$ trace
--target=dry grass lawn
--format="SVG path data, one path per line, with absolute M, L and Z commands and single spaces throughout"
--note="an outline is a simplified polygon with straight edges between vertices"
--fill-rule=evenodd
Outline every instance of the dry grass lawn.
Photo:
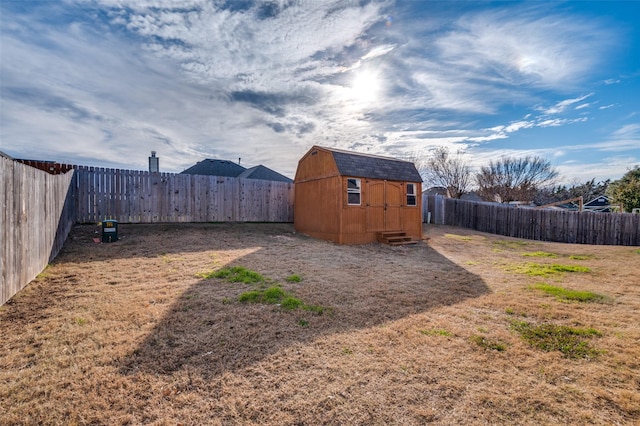
M 380 245 L 340 246 L 294 233 L 291 224 L 162 224 L 158 225 L 120 225 L 118 243 L 96 244 L 96 226 L 76 226 L 59 257 L 29 286 L 0 309 L 0 424 L 153 424 L 157 425 L 244 424 L 295 425 L 543 424 L 640 424 L 640 251 L 638 247 L 590 246 L 527 241 L 443 226 L 425 226 L 426 241 L 414 246 L 394 247 Z M 590 331 L 578 338 L 582 356 L 532 346 L 517 332 L 522 325 L 564 326 Z M 276 304 L 239 302 L 240 294 L 278 285 L 307 305 L 290 311 Z M 241 266 L 264 275 L 264 283 L 245 284 L 201 276 L 227 266 Z M 543 292 L 541 284 L 596 293 L 603 297 L 590 302 L 571 301 Z M 568 266 L 582 266 L 583 271 L 557 271 Z M 559 265 L 563 268 L 540 270 L 539 265 Z

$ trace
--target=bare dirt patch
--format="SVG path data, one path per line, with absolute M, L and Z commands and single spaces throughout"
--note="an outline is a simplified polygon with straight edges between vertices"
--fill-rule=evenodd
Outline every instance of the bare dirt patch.
M 633 424 L 640 421 L 640 255 L 638 248 L 533 242 L 442 226 L 425 227 L 428 240 L 415 246 L 393 247 L 382 245 L 340 246 L 294 233 L 290 224 L 180 224 L 172 225 L 120 225 L 118 243 L 95 244 L 96 226 L 76 226 L 59 257 L 28 287 L 0 309 L 0 424 L 425 424 Z M 287 309 L 271 304 L 241 303 L 238 296 L 258 286 L 199 276 L 231 264 L 262 273 L 268 286 L 278 285 L 305 303 L 322 310 Z M 513 325 L 525 323 L 596 329 L 597 333 L 586 338 L 590 356 L 572 358 L 558 350 L 544 351 L 525 342 Z M 570 290 L 591 291 L 607 298 L 589 303 L 567 301 L 539 291 L 541 283 Z M 582 266 L 590 270 L 533 275 L 534 264 Z M 287 281 L 294 274 L 302 281 Z

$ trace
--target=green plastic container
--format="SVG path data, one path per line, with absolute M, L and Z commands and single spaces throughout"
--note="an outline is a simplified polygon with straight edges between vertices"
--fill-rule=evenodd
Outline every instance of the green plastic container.
M 114 242 L 118 240 L 118 222 L 115 220 L 103 220 L 102 223 L 102 243 Z

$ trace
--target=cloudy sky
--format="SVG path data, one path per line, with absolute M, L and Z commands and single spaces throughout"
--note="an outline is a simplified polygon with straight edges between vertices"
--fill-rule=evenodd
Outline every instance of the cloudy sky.
M 400 158 L 426 157 L 439 145 L 463 151 L 476 168 L 502 156 L 539 155 L 551 161 L 566 183 L 619 178 L 640 161 L 640 9 L 636 1 L 497 2 L 372 0 L 196 0 L 162 1 L 142 0 L 48 1 L 0 0 L 0 149 L 11 156 L 96 166 L 144 170 L 151 150 L 157 151 L 162 171 L 179 172 L 205 158 L 240 160 L 245 167 L 262 164 L 293 178 L 299 158 L 314 144 Z

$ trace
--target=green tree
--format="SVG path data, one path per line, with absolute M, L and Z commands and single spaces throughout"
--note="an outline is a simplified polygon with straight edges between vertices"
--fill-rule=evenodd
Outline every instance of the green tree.
M 630 170 L 619 180 L 612 182 L 607 189 L 607 194 L 610 198 L 612 204 L 622 204 L 625 212 L 630 212 L 635 208 L 640 208 L 640 166 L 636 166 Z

